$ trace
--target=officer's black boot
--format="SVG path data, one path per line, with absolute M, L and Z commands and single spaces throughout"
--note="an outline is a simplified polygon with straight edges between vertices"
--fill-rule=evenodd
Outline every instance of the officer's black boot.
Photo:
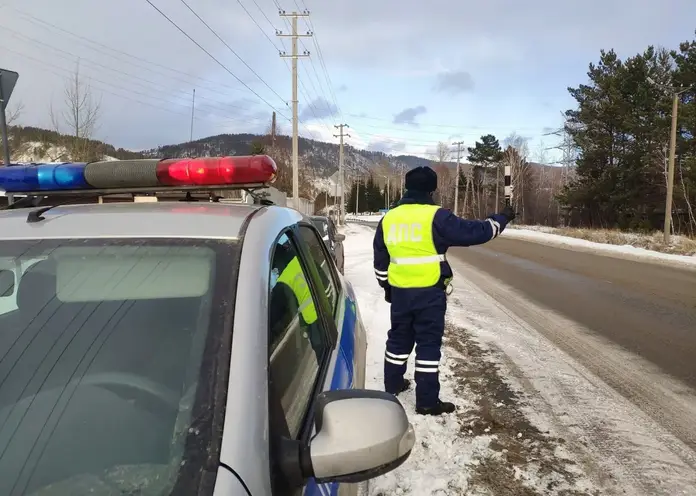
M 407 379 L 403 379 L 403 384 L 401 388 L 397 394 L 399 394 L 408 390 L 410 386 L 411 382 Z
M 407 379 L 406 380 L 404 377 L 402 386 L 398 390 L 394 391 L 387 391 L 396 396 L 408 390 L 411 382 Z
M 438 400 L 437 406 L 426 408 L 421 407 L 416 409 L 416 413 L 422 415 L 429 415 L 438 416 L 443 414 L 450 413 L 454 412 L 456 408 L 454 404 L 449 402 L 445 402 Z

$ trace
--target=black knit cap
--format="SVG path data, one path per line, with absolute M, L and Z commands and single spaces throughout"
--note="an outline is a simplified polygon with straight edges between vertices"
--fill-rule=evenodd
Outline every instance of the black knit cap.
M 405 176 L 405 186 L 406 190 L 424 192 L 429 193 L 434 192 L 437 188 L 437 174 L 432 168 L 425 166 L 417 167 L 409 171 Z

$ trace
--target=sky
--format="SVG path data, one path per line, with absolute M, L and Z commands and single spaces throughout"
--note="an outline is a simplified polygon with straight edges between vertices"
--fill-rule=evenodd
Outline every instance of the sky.
M 514 133 L 527 139 L 532 159 L 541 157 L 541 150 L 558 145 L 558 138 L 548 133 L 562 126 L 562 111 L 575 106 L 566 88 L 586 83 L 588 64 L 598 60 L 601 49 L 615 49 L 621 58 L 636 54 L 650 45 L 676 48 L 680 41 L 694 39 L 696 4 L 693 0 L 485 0 L 352 0 L 348 2 L 309 0 L 126 0 L 112 1 L 0 0 L 0 68 L 17 71 L 20 76 L 8 107 L 23 106 L 18 124 L 52 128 L 51 110 L 64 131 L 65 87 L 79 68 L 79 81 L 100 108 L 100 118 L 93 137 L 133 151 L 190 140 L 192 106 L 194 106 L 193 139 L 224 133 L 264 133 L 270 126 L 272 112 L 276 111 L 279 130 L 284 135 L 292 132 L 292 93 L 291 60 L 280 56 L 279 51 L 292 52 L 289 38 L 276 36 L 276 29 L 290 34 L 290 19 L 277 13 L 309 10 L 309 17 L 298 18 L 298 32 L 314 34 L 300 38 L 298 52 L 309 51 L 309 56 L 298 59 L 300 136 L 336 143 L 337 124 L 348 124 L 346 144 L 392 154 L 432 156 L 439 142 L 473 144 L 482 135 L 492 133 L 501 140 Z M 546 150 L 546 160 L 558 159 L 558 151 Z

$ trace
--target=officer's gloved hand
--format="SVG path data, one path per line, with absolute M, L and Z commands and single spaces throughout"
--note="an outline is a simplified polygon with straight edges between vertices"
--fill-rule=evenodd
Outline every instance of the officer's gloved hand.
M 508 205 L 499 213 L 506 218 L 508 222 L 510 222 L 516 218 L 516 214 L 514 210 L 511 206 Z
M 384 287 L 385 295 L 385 300 L 386 302 L 391 304 L 391 286 L 388 285 Z

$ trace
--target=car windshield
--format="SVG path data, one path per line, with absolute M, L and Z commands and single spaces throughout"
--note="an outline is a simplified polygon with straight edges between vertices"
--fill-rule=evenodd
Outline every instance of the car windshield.
M 227 387 L 216 382 L 215 364 L 226 361 L 217 357 L 225 327 L 223 323 L 232 289 L 238 248 L 235 242 L 200 240 L 99 240 L 0 240 L 0 271 L 4 271 L 0 289 L 0 494 L 95 496 L 193 494 L 210 456 L 218 457 L 211 440 L 220 406 L 218 391 Z

